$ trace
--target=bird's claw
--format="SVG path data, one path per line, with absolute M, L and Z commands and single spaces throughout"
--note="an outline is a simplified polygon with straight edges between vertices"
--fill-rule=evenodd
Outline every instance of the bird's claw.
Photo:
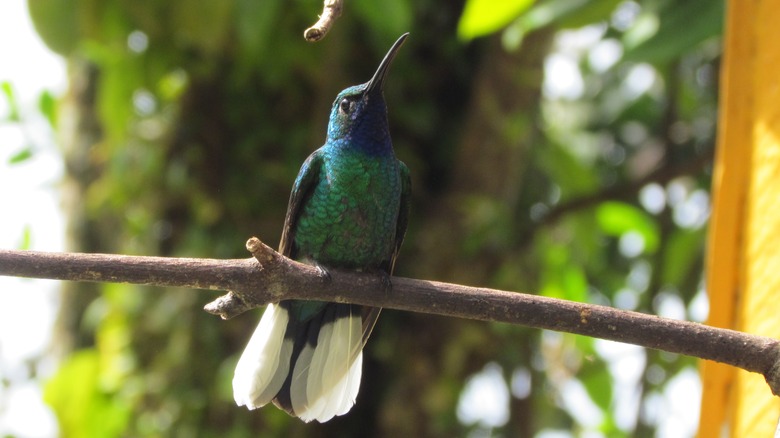
M 317 269 L 319 277 L 325 282 L 327 282 L 331 281 L 331 275 L 329 271 L 323 266 L 316 263 L 315 268 Z
M 383 290 L 385 293 L 389 293 L 392 289 L 392 282 L 391 277 L 387 272 L 383 270 L 379 270 L 378 272 L 382 286 Z

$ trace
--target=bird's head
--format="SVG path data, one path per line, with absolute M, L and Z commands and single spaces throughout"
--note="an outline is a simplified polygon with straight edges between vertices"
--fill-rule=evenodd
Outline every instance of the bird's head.
M 339 93 L 332 106 L 328 128 L 328 143 L 346 147 L 352 147 L 369 152 L 377 153 L 388 150 L 392 150 L 389 133 L 387 117 L 387 110 L 383 95 L 383 87 L 391 62 L 409 34 L 405 32 L 394 44 L 385 56 L 371 79 L 366 83 L 350 87 Z

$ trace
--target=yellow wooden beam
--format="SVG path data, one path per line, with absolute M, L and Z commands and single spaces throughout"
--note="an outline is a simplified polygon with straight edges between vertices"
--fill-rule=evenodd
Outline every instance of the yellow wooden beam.
M 780 338 L 780 3 L 757 0 L 729 1 L 723 59 L 717 152 L 713 178 L 713 206 L 707 258 L 707 285 L 711 303 L 709 324 L 772 337 Z M 772 437 L 780 412 L 780 399 L 773 397 L 762 376 L 705 361 L 702 365 L 703 395 L 700 428 L 700 437 Z

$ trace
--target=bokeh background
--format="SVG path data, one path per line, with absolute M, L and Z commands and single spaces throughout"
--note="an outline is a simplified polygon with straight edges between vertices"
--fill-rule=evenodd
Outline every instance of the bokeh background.
M 724 2 L 707 0 L 586 0 L 348 1 L 334 29 L 321 43 L 306 43 L 301 36 L 323 7 L 316 1 L 13 0 L 18 15 L 27 7 L 37 36 L 57 56 L 56 61 L 30 61 L 7 30 L 0 60 L 0 149 L 3 161 L 0 204 L 14 209 L 16 226 L 3 226 L 3 246 L 50 250 L 218 258 L 246 257 L 243 242 L 253 234 L 270 243 L 278 242 L 291 184 L 304 158 L 323 142 L 330 104 L 341 89 L 367 80 L 390 45 L 404 31 L 412 34 L 394 62 L 385 90 L 396 154 L 411 168 L 414 188 L 413 215 L 396 271 L 398 275 L 536 293 L 697 321 L 707 319 L 708 303 L 702 280 L 703 246 L 709 210 Z M 510 326 L 385 310 L 366 349 L 362 389 L 351 413 L 323 425 L 302 423 L 271 407 L 252 412 L 234 406 L 230 385 L 233 368 L 260 315 L 252 312 L 225 322 L 201 310 L 215 293 L 123 285 L 16 281 L 2 284 L 3 308 L 39 302 L 41 312 L 26 322 L 53 335 L 47 348 L 23 350 L 0 367 L 0 432 L 12 436 L 337 436 L 688 437 L 696 433 L 701 388 L 695 359 L 584 337 Z M 0 354 L 28 333 L 17 324 L 4 323 Z M 25 81 L 42 70 L 65 78 L 44 80 L 32 96 Z M 64 230 L 60 240 L 46 234 L 51 228 Z M 30 187 L 45 193 L 38 197 L 23 193 Z M 57 295 L 36 292 L 59 287 Z M 38 222 L 55 215 L 53 226 Z M 31 411 L 19 414 L 22 399 Z

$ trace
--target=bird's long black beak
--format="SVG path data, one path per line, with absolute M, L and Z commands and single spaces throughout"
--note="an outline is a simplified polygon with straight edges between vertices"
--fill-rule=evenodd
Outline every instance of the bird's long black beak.
M 372 94 L 376 92 L 382 93 L 383 85 L 391 64 L 396 54 L 399 50 L 410 33 L 407 32 L 400 36 L 387 53 L 371 79 L 367 84 L 365 94 Z

